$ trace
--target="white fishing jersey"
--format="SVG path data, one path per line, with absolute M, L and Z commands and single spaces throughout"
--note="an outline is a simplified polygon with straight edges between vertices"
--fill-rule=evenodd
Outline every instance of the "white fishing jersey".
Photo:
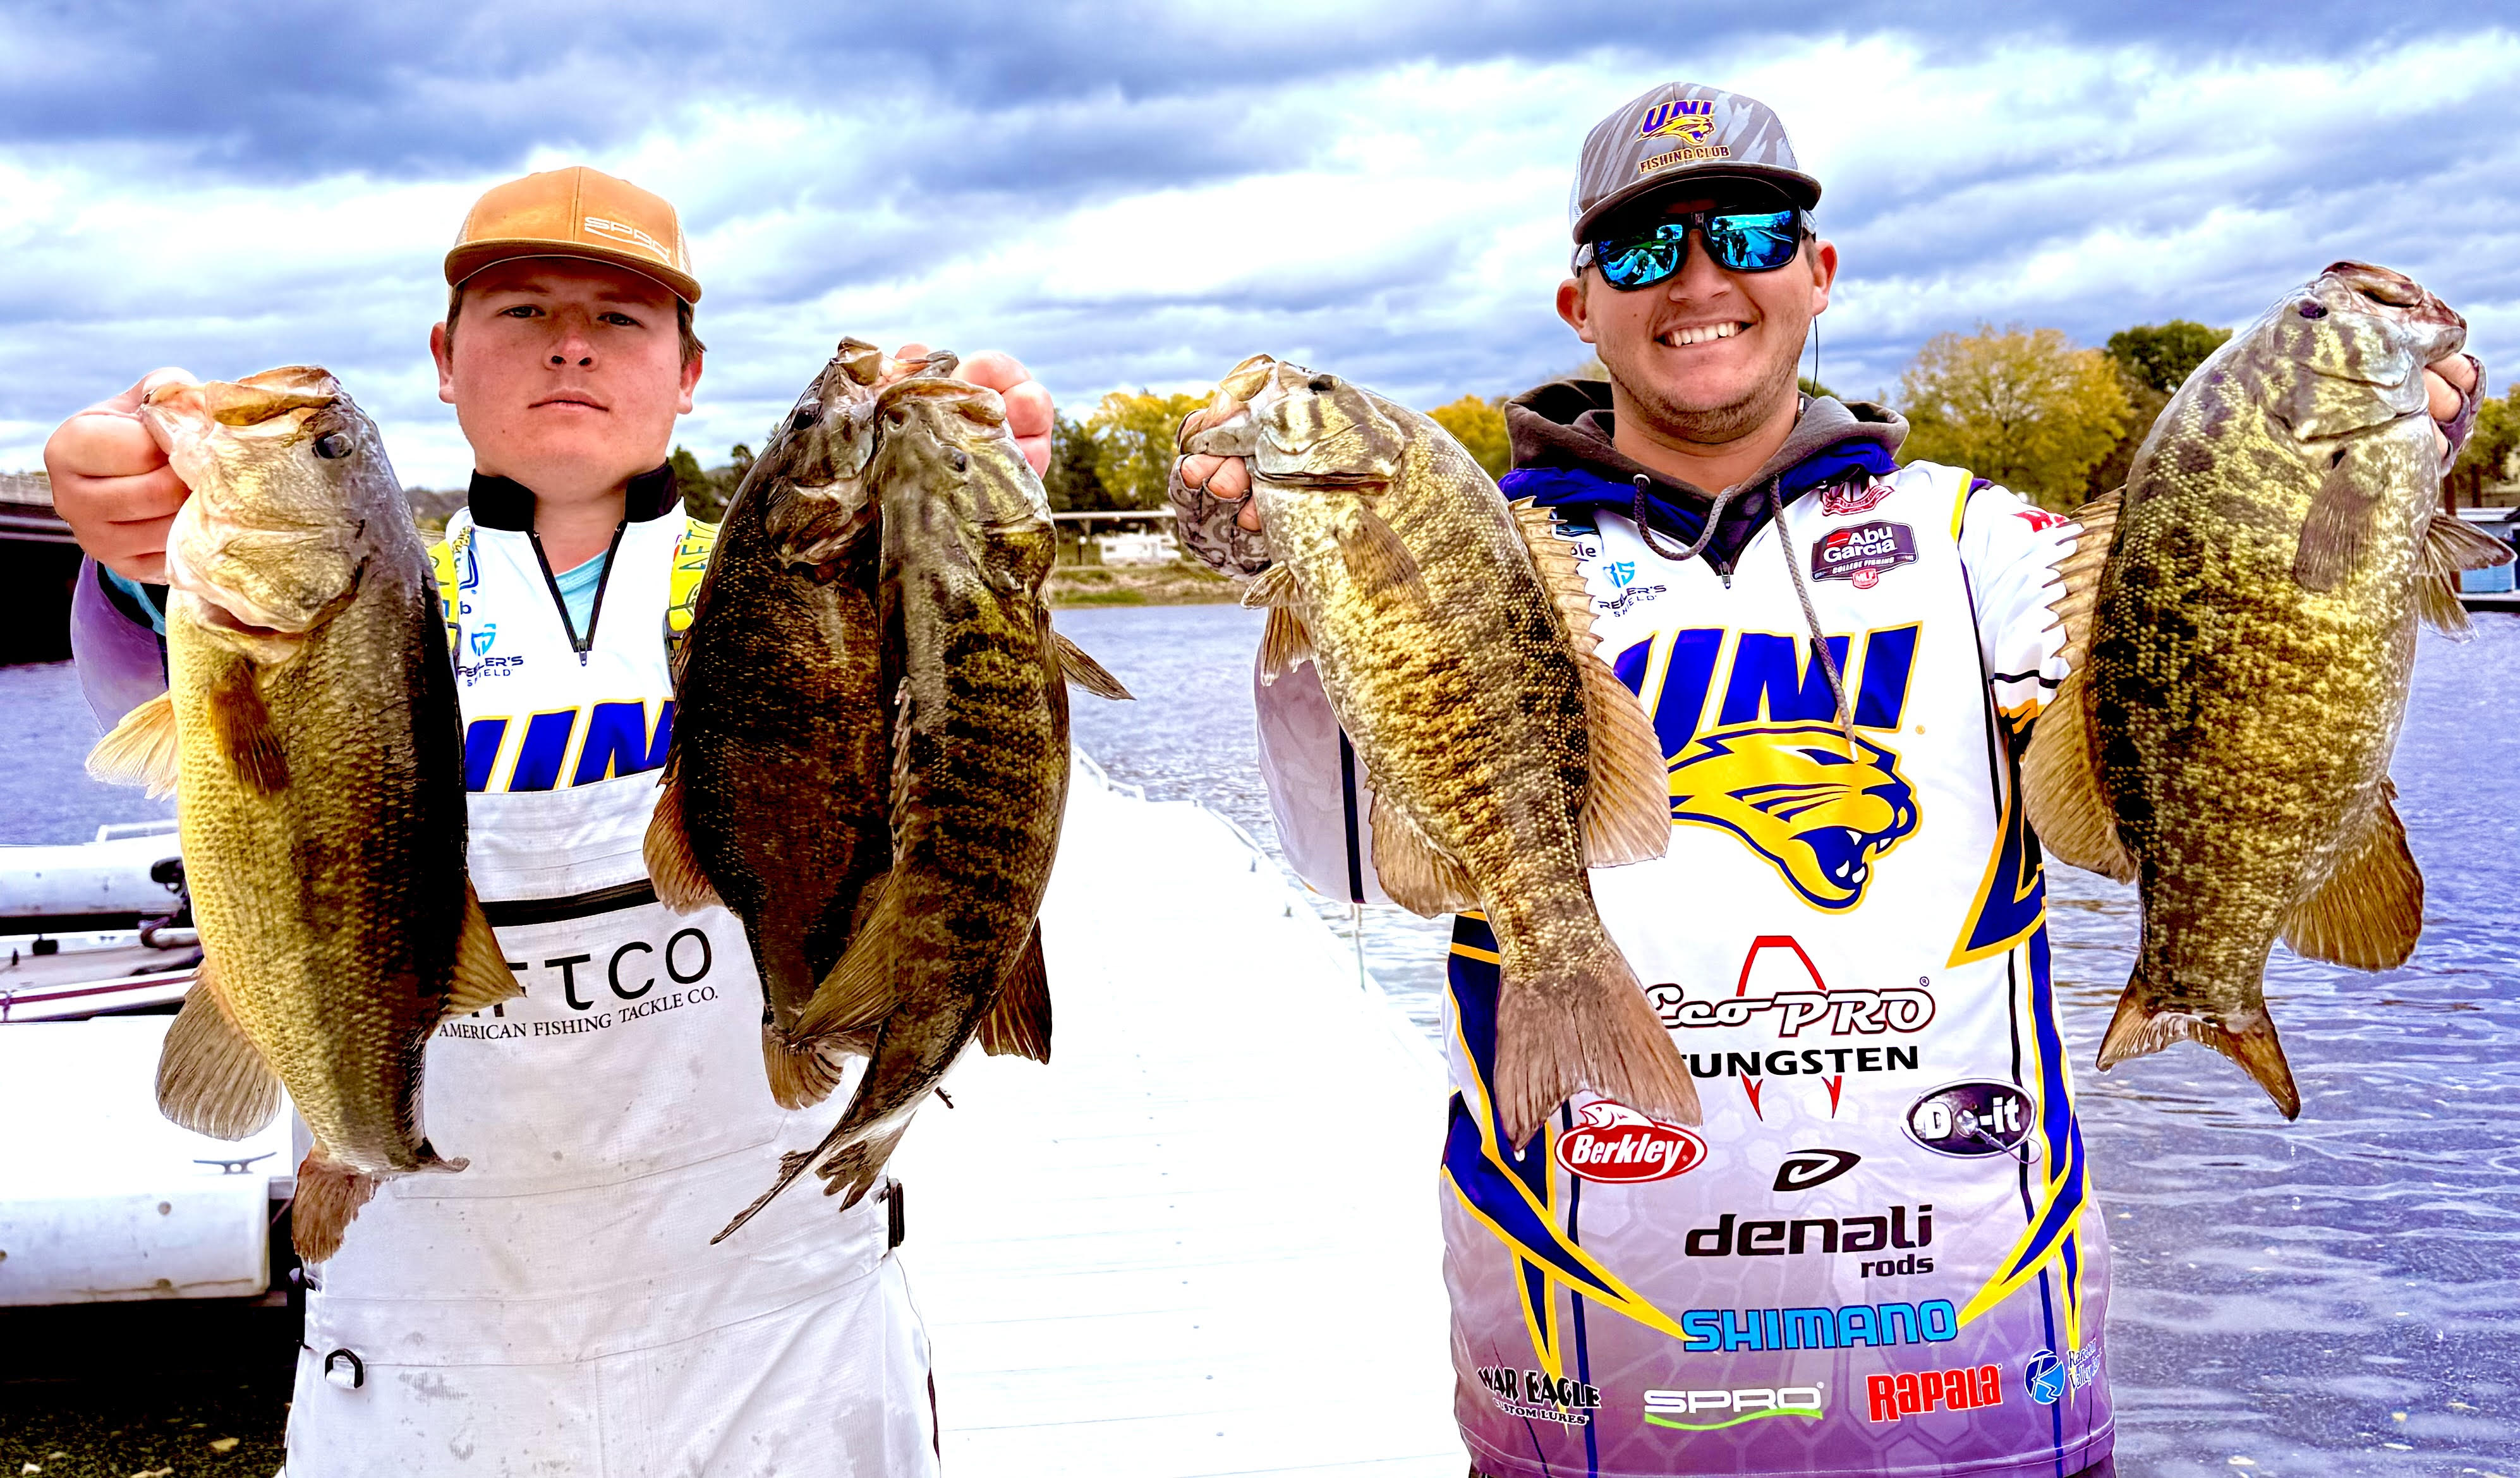
M 656 902 L 641 853 L 674 717 L 668 639 L 685 627 L 714 530 L 685 518 L 667 481 L 621 526 L 586 632 L 572 631 L 530 533 L 530 493 L 476 478 L 472 511 L 457 513 L 435 551 L 464 717 L 472 876 L 524 997 L 441 1025 L 427 1051 L 424 1119 L 433 1142 L 469 1169 L 388 1181 L 351 1225 L 339 1253 L 310 1273 L 306 1334 L 289 1434 L 290 1469 L 303 1478 L 463 1471 L 597 1473 L 613 1478 L 932 1472 L 937 1454 L 924 1336 L 890 1250 L 900 1203 L 873 1196 L 847 1212 L 818 1194 L 783 1196 L 723 1245 L 708 1238 L 773 1181 L 782 1151 L 814 1145 L 838 1106 L 788 1113 L 773 1102 L 761 1066 L 762 995 L 741 923 L 719 907 L 678 917 Z
M 1811 491 L 1747 542 L 1730 572 L 1655 555 L 1627 517 L 1586 511 L 1567 522 L 1591 595 L 1598 651 L 1650 713 L 1670 769 L 1671 850 L 1660 860 L 1591 873 L 1601 915 L 1690 1067 L 1705 1113 L 1701 1127 L 1665 1124 L 1589 1093 L 1577 1096 L 1520 1155 L 1507 1145 L 1488 1093 L 1499 985 L 1495 938 L 1475 914 L 1456 921 L 1445 1018 L 1453 1101 L 1441 1171 L 1460 1421 L 1477 1468 L 1498 1478 L 1696 1474 L 2072 1474 L 2108 1454 L 2111 1433 L 2102 1342 L 2106 1260 L 2052 997 L 2042 874 L 2019 802 L 2011 739 L 2063 678 L 2054 565 L 2072 548 L 2073 525 L 1954 469 L 1918 464 Z M 1263 762 L 1289 860 L 1323 892 L 1378 900 L 1362 828 L 1372 806 L 1309 666 L 1258 691 Z M 1852 705 L 1851 748 L 1788 562 L 1801 574 Z

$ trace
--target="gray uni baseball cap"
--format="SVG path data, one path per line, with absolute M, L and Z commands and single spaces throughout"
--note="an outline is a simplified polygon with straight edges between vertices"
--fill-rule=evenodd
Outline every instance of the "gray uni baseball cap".
M 1815 207 L 1822 191 L 1818 179 L 1801 170 L 1782 123 L 1771 109 L 1754 99 L 1699 84 L 1666 83 L 1638 96 L 1596 125 L 1586 140 L 1569 204 L 1573 238 L 1580 243 L 1606 214 L 1649 197 L 1728 179 L 1756 180 L 1776 187 L 1802 209 Z

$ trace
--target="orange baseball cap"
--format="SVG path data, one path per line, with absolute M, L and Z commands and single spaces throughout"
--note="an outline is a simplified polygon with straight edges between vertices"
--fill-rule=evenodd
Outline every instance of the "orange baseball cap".
M 618 265 L 652 278 L 688 302 L 697 304 L 702 291 L 691 271 L 687 245 L 674 207 L 663 199 L 610 175 L 583 165 L 527 175 L 490 189 L 472 205 L 445 261 L 446 282 L 454 287 L 494 263 L 522 257 L 555 256 L 588 259 Z

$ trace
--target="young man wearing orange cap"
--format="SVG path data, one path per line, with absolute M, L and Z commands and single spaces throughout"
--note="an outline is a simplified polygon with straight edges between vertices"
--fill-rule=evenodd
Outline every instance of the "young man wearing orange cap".
M 323 1478 L 464 1470 L 743 1475 L 932 1472 L 937 1443 L 924 1336 L 895 1260 L 901 1203 L 889 1192 L 842 1213 L 822 1197 L 783 1197 L 722 1247 L 708 1237 L 776 1175 L 782 1151 L 814 1144 L 827 1117 L 779 1111 L 760 1081 L 760 991 L 741 926 L 720 908 L 678 917 L 657 904 L 640 853 L 672 717 L 668 647 L 685 622 L 713 531 L 683 514 L 666 455 L 703 369 L 691 322 L 700 291 L 672 206 L 625 182 L 583 167 L 526 176 L 482 196 L 445 261 L 450 307 L 429 336 L 441 387 L 475 454 L 470 498 L 436 550 L 466 725 L 472 876 L 525 997 L 441 1028 L 428 1051 L 427 1118 L 434 1142 L 472 1161 L 465 1174 L 389 1181 L 357 1217 L 339 1253 L 307 1273 L 307 1326 L 288 1436 L 291 1469 Z M 187 491 L 133 412 L 164 372 L 62 425 L 45 449 L 58 506 L 91 557 L 73 617 L 82 675 L 106 724 L 163 680 L 155 623 L 166 527 Z M 980 354 L 961 373 L 1005 394 L 1010 425 L 1037 469 L 1047 463 L 1051 401 L 1007 355 Z
M 1593 874 L 1601 914 L 1697 1078 L 1705 1123 L 1685 1128 L 1581 1092 L 1525 1150 L 1510 1146 L 1490 1101 L 1500 975 L 1494 936 L 1476 916 L 1457 921 L 1447 1002 L 1453 1103 L 1441 1167 L 1460 1421 L 1475 1473 L 1501 1478 L 1719 1473 L 2059 1478 L 2107 1472 L 2112 1441 L 2104 1319 L 2109 1265 L 2055 1014 L 2040 864 L 2013 797 L 2018 740 L 2065 675 L 2055 572 L 2078 529 L 1963 470 L 1893 460 L 1907 427 L 1894 412 L 1797 392 L 1797 359 L 1836 277 L 1837 251 L 1810 227 L 1821 185 L 1798 165 L 1779 119 L 1755 99 L 1673 83 L 1636 98 L 1592 130 L 1576 180 L 1575 265 L 1555 304 L 1608 377 L 1542 385 L 1508 407 L 1514 466 L 1504 490 L 1555 510 L 1585 572 L 1598 649 L 1649 711 L 1669 762 L 1674 824 L 1668 856 Z M 1288 857 L 1326 893 L 1378 900 L 1336 723 L 1307 667 L 1258 689 L 1263 764 Z M 1189 541 L 1222 568 L 1255 574 L 1267 558 L 1240 458 L 1183 461 L 1174 491 Z M 2461 356 L 2429 378 L 2446 461 L 2473 419 L 2479 367 Z

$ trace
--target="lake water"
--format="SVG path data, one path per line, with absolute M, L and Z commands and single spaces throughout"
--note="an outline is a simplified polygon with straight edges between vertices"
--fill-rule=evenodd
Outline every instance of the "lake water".
M 2428 881 L 2425 938 L 2408 967 L 2373 975 L 2300 961 L 2279 949 L 2268 984 L 2306 1103 L 2300 1121 L 2286 1125 L 2230 1063 L 2186 1045 L 2100 1075 L 2087 1068 L 2132 963 L 2137 923 L 2133 891 L 2066 868 L 2050 873 L 2051 929 L 2087 1135 L 2116 1254 L 2109 1349 L 2120 1423 L 2119 1469 L 2126 1475 L 2446 1475 L 2520 1478 L 2520 935 L 2509 918 L 2520 827 L 2520 776 L 2498 746 L 2520 718 L 2520 620 L 2488 614 L 2471 644 L 2423 639 L 2409 722 L 2395 763 L 2402 812 Z M 1218 810 L 1272 846 L 1275 832 L 1254 774 L 1248 675 L 1258 617 L 1232 606 L 1068 609 L 1058 623 L 1141 694 L 1132 705 L 1076 698 L 1076 738 L 1117 780 Z M 81 840 L 100 823 L 164 814 L 133 793 L 91 784 L 77 765 L 94 733 L 68 667 L 0 668 L 0 713 L 7 713 L 16 763 L 0 786 L 0 842 Z M 1375 978 L 1432 1034 L 1446 930 L 1393 909 L 1364 910 L 1362 949 Z M 1348 907 L 1323 900 L 1323 917 L 1351 938 Z

